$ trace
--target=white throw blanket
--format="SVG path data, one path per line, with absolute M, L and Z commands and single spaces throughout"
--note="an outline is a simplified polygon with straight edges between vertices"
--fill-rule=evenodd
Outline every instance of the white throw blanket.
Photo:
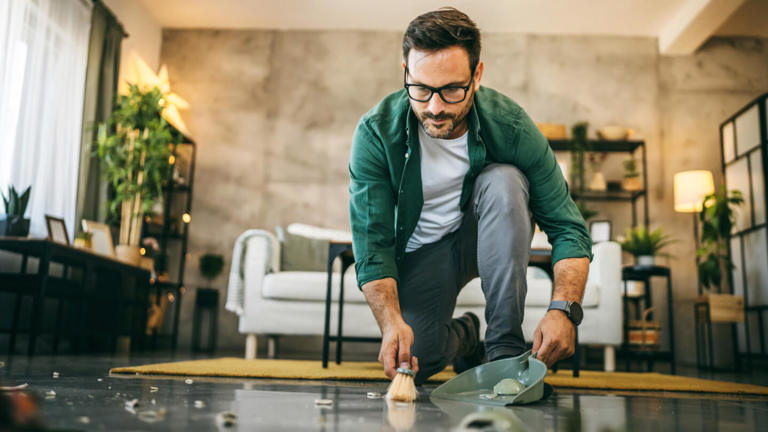
M 272 234 L 263 230 L 254 229 L 246 231 L 239 236 L 235 243 L 230 271 L 227 298 L 225 309 L 234 312 L 239 316 L 243 315 L 245 308 L 245 288 L 244 284 L 245 274 L 245 259 L 247 255 L 247 244 L 250 239 L 257 236 L 264 237 L 268 246 L 265 273 L 271 272 L 275 270 L 274 266 L 277 265 L 273 260 L 273 244 L 274 238 Z

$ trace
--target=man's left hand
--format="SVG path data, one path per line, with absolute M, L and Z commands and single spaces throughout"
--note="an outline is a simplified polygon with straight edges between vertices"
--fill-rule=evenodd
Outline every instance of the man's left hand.
M 532 352 L 540 360 L 550 367 L 559 360 L 572 356 L 575 351 L 575 327 L 565 313 L 559 310 L 549 310 L 539 324 L 535 331 Z

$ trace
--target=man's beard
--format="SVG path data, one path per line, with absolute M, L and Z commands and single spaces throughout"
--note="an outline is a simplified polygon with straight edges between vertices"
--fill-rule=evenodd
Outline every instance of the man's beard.
M 448 139 L 465 118 L 472 106 L 473 101 L 471 98 L 469 101 L 461 112 L 455 114 L 444 112 L 435 115 L 426 110 L 418 114 L 418 118 L 424 128 L 425 132 L 431 137 L 437 139 Z M 429 122 L 429 120 L 446 120 L 439 128 Z M 439 95 L 435 95 L 435 97 L 439 97 Z

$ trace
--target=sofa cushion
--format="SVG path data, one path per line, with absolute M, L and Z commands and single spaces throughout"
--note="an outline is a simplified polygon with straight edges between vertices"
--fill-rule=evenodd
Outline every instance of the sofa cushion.
M 550 304 L 552 285 L 550 278 L 544 270 L 534 267 L 529 267 L 527 271 L 527 285 L 528 287 L 525 305 L 531 307 L 546 307 Z M 461 290 L 457 299 L 457 306 L 483 306 L 485 303 L 480 278 L 476 278 L 472 280 Z M 597 307 L 599 303 L 599 290 L 597 285 L 588 279 L 582 304 L 583 307 Z
M 289 300 L 320 301 L 326 301 L 327 277 L 325 272 L 287 271 L 267 274 L 263 280 L 262 296 L 266 298 Z M 344 298 L 345 302 L 365 303 L 366 301 L 362 293 L 357 287 L 355 270 L 351 268 L 346 273 L 344 281 Z M 332 290 L 334 300 L 338 298 L 339 282 L 338 271 L 334 274 Z
M 264 298 L 287 300 L 325 301 L 327 278 L 325 272 L 285 271 L 264 276 L 262 294 Z M 545 307 L 549 305 L 551 297 L 552 284 L 547 274 L 541 269 L 534 267 L 529 267 L 527 271 L 527 281 L 528 289 L 526 297 L 526 306 L 533 307 Z M 476 278 L 471 281 L 461 290 L 457 299 L 457 307 L 483 306 L 485 301 L 481 286 L 480 278 Z M 356 285 L 356 276 L 354 268 L 350 268 L 345 275 L 344 283 L 345 289 L 344 296 L 345 302 L 360 303 L 366 303 L 365 298 Z M 584 297 L 582 307 L 596 307 L 599 303 L 599 291 L 597 286 L 588 279 Z M 338 298 L 339 281 L 338 272 L 334 273 L 332 290 L 334 301 Z

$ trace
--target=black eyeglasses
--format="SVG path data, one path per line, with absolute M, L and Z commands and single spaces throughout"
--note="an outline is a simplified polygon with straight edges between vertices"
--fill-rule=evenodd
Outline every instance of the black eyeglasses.
M 454 104 L 459 103 L 465 100 L 468 90 L 471 86 L 473 81 L 474 73 L 472 73 L 469 84 L 465 86 L 454 86 L 450 85 L 437 88 L 420 84 L 411 84 L 406 82 L 408 71 L 405 67 L 404 76 L 404 86 L 408 94 L 409 98 L 419 102 L 428 102 L 432 97 L 434 93 L 438 93 L 444 102 L 450 104 Z

